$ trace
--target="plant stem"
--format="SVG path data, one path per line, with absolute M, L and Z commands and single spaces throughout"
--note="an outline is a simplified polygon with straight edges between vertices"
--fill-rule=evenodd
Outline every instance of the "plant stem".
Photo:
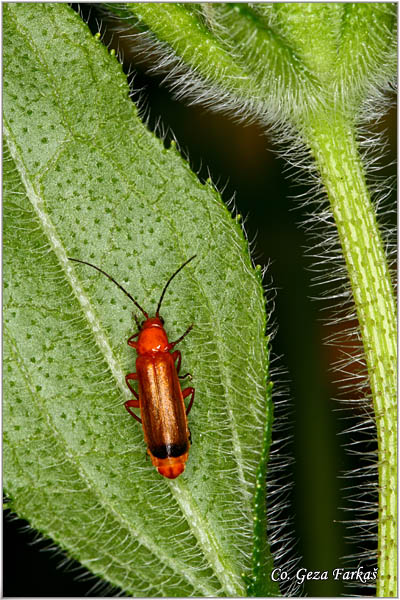
M 363 165 L 352 125 L 340 115 L 327 112 L 318 116 L 306 130 L 306 135 L 328 195 L 336 223 L 351 283 L 364 347 L 377 426 L 379 489 L 378 566 L 377 597 L 397 597 L 397 517 L 397 416 L 396 393 L 396 322 L 395 299 L 386 258 L 375 215 L 366 183 Z

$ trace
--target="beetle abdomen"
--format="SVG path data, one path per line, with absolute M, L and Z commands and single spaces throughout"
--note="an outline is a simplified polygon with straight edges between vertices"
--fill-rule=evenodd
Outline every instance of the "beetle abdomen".
M 155 457 L 161 459 L 179 457 L 188 452 L 189 448 L 189 444 L 187 442 L 184 444 L 165 444 L 164 446 L 154 447 L 151 448 L 151 454 Z
M 136 363 L 139 385 L 139 392 L 140 408 L 144 435 L 153 464 L 161 474 L 169 478 L 175 478 L 183 471 L 188 457 L 189 445 L 189 434 L 185 407 L 181 389 L 173 358 L 169 352 L 160 352 L 155 354 L 138 355 Z

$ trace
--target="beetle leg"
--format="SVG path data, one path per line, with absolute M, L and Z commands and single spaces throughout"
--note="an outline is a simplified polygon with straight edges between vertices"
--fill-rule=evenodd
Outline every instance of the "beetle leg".
M 191 380 L 192 380 L 192 375 L 189 373 L 187 373 L 183 375 L 178 375 L 178 378 L 181 380 L 188 378 Z
M 190 378 L 188 379 L 192 380 L 192 375 L 190 373 L 186 373 L 183 375 L 178 375 L 178 378 L 181 380 L 185 380 L 183 379 Z
M 141 424 L 142 424 L 142 420 L 132 411 L 130 407 L 137 408 L 139 407 L 139 401 L 136 399 L 131 399 L 124 403 L 124 405 L 129 414 L 136 420 Z
M 190 373 L 186 373 L 185 375 L 179 375 L 179 373 L 181 366 L 181 353 L 178 349 L 171 354 L 171 355 L 174 361 L 174 363 L 177 358 L 178 360 L 178 364 L 177 362 L 176 369 L 178 374 L 178 378 L 182 380 L 188 378 L 192 379 L 192 377 Z
M 129 380 L 137 380 L 138 378 L 136 373 L 130 373 L 125 376 L 125 380 L 128 387 L 138 401 L 139 401 L 139 396 L 138 394 L 133 388 L 129 382 Z M 139 404 L 136 405 L 139 406 Z
M 176 340 L 176 341 L 169 344 L 169 349 L 173 348 L 176 345 L 181 342 L 192 329 L 194 325 L 192 324 L 191 324 L 181 337 Z
M 137 346 L 137 342 L 134 342 L 133 339 L 139 335 L 139 332 L 138 332 L 134 334 L 127 340 L 127 344 L 136 349 Z
M 128 401 L 124 403 L 126 409 L 132 417 L 136 419 L 140 424 L 142 421 L 130 408 L 139 408 L 139 397 L 138 393 L 134 390 L 129 381 L 132 380 L 137 380 L 137 373 L 130 373 L 125 376 L 125 380 L 128 387 L 135 397 Z
M 139 331 L 131 336 L 127 341 L 128 345 L 136 349 L 137 345 L 137 343 L 133 341 L 134 339 L 134 338 L 138 337 L 141 329 L 141 326 L 138 318 L 136 314 L 133 314 L 134 318 L 138 327 Z
M 188 406 L 186 410 L 186 415 L 188 415 L 192 407 L 194 401 L 195 389 L 196 388 L 190 387 L 189 387 L 182 390 L 183 398 L 185 398 L 191 395 L 191 399 Z
M 190 379 L 191 381 L 192 377 L 190 373 L 186 373 L 183 375 L 178 375 L 178 379 Z
M 181 365 L 181 353 L 178 349 L 171 354 L 171 355 L 174 362 L 177 360 L 178 361 L 176 367 L 177 373 L 179 373 Z

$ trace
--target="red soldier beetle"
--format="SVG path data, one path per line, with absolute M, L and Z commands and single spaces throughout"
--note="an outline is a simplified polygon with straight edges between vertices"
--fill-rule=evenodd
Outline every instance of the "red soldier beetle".
M 126 294 L 143 314 L 145 318 L 141 325 L 137 316 L 134 317 L 140 331 L 131 336 L 126 343 L 137 351 L 136 373 L 129 373 L 125 376 L 126 384 L 135 397 L 123 404 L 132 417 L 142 424 L 148 454 L 160 474 L 170 479 L 176 478 L 184 471 L 189 452 L 190 438 L 187 417 L 193 405 L 195 390 L 192 386 L 182 390 L 179 381 L 191 375 L 179 375 L 181 363 L 181 352 L 177 350 L 171 351 L 192 330 L 193 324 L 174 342 L 169 342 L 164 326 L 164 321 L 159 312 L 166 291 L 173 278 L 197 255 L 194 255 L 180 266 L 169 278 L 162 291 L 154 318 L 150 317 L 132 296 L 110 275 L 95 265 L 78 259 L 69 258 L 69 260 L 90 266 L 104 275 Z M 137 380 L 139 385 L 139 393 L 130 385 L 132 380 Z M 140 408 L 141 419 L 133 412 L 133 408 Z M 190 401 L 186 409 L 184 399 L 190 396 Z

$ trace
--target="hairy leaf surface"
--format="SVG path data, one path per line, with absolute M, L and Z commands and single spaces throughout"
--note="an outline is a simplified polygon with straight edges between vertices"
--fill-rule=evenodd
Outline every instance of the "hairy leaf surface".
M 65 4 L 4 4 L 4 129 L 5 133 L 4 192 L 5 259 L 4 276 L 5 395 L 4 400 L 4 483 L 13 510 L 93 571 L 134 596 L 193 596 L 244 595 L 245 589 L 241 574 L 251 572 L 254 519 L 264 518 L 252 508 L 257 475 L 265 469 L 265 423 L 270 427 L 271 405 L 266 400 L 267 358 L 264 299 L 259 275 L 253 270 L 243 234 L 210 184 L 203 186 L 172 146 L 169 150 L 139 120 L 120 66 Z M 135 329 L 132 314 L 136 307 L 104 277 L 87 267 L 67 261 L 70 256 L 95 263 L 117 279 L 152 314 L 164 284 L 173 271 L 194 253 L 198 256 L 172 283 L 161 308 L 170 340 L 177 339 L 192 321 L 195 328 L 182 343 L 183 372 L 191 371 L 197 398 L 189 419 L 193 442 L 185 473 L 174 482 L 163 479 L 146 459 L 142 430 L 122 406 L 129 397 L 123 375 L 134 370 L 135 353 L 125 343 Z
M 371 159 L 377 147 L 377 140 L 365 131 L 365 125 L 383 114 L 395 84 L 397 64 L 396 2 L 353 2 L 187 3 L 109 3 L 108 8 L 117 20 L 116 28 L 124 31 L 124 40 L 131 35 L 138 50 L 148 50 L 152 56 L 152 71 L 159 70 L 178 96 L 219 109 L 232 111 L 236 116 L 256 119 L 274 129 L 276 137 L 290 163 L 306 170 L 311 183 L 326 194 L 326 205 L 316 198 L 314 217 L 324 223 L 322 246 L 324 263 L 332 249 L 332 232 L 337 230 L 337 240 L 343 255 L 343 267 L 347 273 L 362 340 L 377 430 L 379 507 L 377 596 L 397 596 L 397 476 L 397 416 L 396 341 L 397 337 L 395 295 L 382 236 L 387 225 L 377 219 L 376 208 L 381 200 L 372 202 L 366 174 L 373 175 L 375 157 Z M 364 513 L 360 513 L 360 533 L 367 538 Z M 349 297 L 349 289 L 335 290 L 335 298 Z M 368 514 L 375 509 L 363 498 L 366 503 Z M 357 397 L 365 392 L 357 388 Z

